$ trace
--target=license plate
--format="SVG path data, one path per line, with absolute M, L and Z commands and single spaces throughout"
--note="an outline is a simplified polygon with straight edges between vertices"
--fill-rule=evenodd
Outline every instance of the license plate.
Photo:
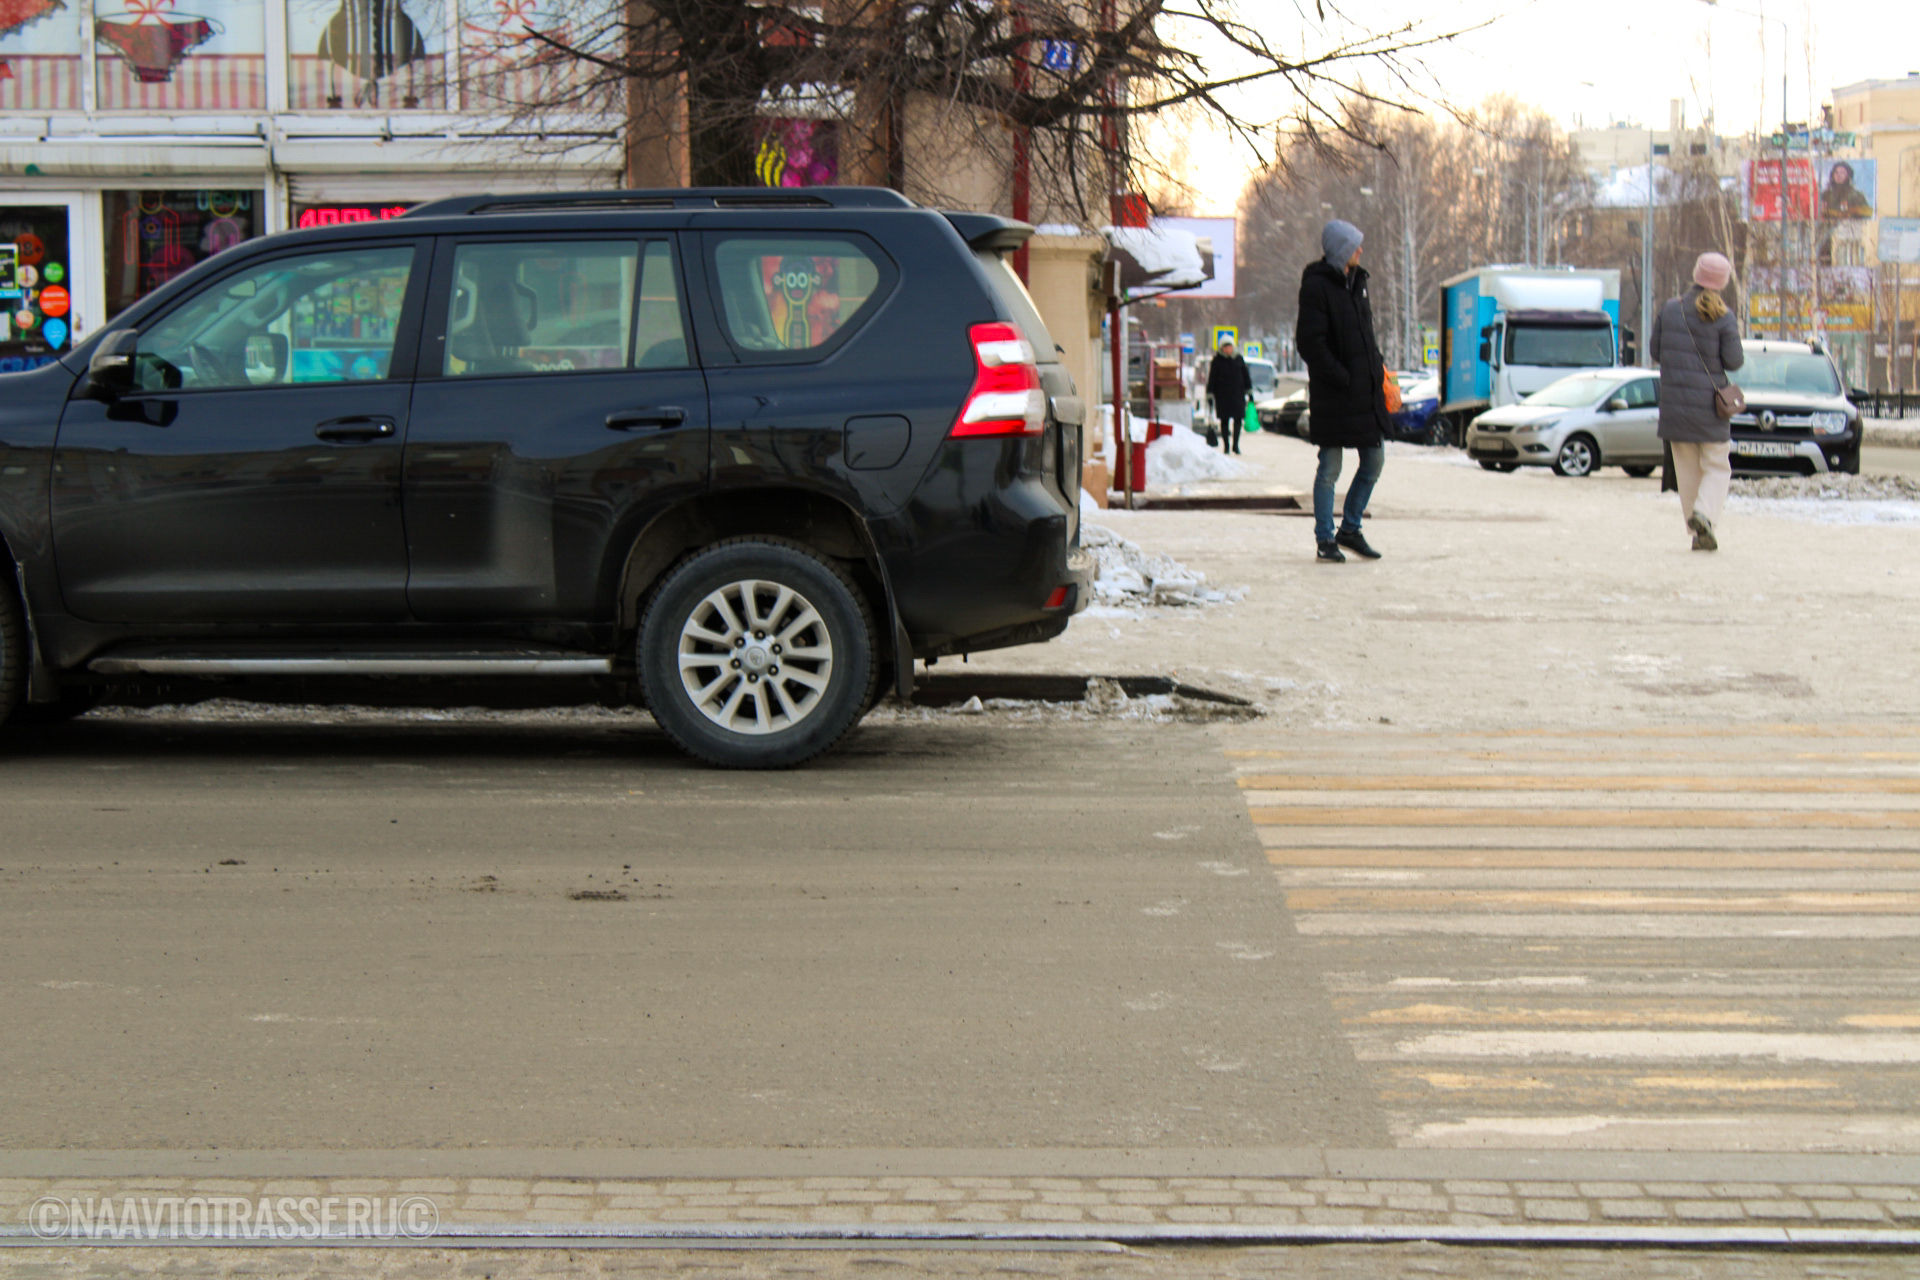
M 1795 448 L 1792 444 L 1780 442 L 1735 441 L 1734 452 L 1739 456 L 1790 458 L 1795 456 Z

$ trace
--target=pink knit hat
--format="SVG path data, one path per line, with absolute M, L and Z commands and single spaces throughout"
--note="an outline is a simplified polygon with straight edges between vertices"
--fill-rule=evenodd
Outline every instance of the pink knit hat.
M 1732 277 L 1733 270 L 1731 262 L 1724 256 L 1718 253 L 1708 252 L 1699 256 L 1694 267 L 1692 277 L 1694 283 L 1706 289 L 1717 291 L 1725 289 Z

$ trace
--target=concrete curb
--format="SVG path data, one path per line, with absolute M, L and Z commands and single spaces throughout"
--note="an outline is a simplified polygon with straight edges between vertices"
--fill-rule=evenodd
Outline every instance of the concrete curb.
M 784 1148 L 501 1149 L 402 1150 L 17 1150 L 0 1152 L 0 1178 L 148 1178 L 152 1177 L 321 1178 L 488 1177 L 600 1179 L 729 1179 L 795 1177 L 1174 1177 L 1513 1180 L 1765 1182 L 1825 1182 L 1920 1186 L 1920 1155 L 1826 1154 L 1752 1152 L 1648 1152 L 1553 1149 L 1095 1148 L 946 1149 Z

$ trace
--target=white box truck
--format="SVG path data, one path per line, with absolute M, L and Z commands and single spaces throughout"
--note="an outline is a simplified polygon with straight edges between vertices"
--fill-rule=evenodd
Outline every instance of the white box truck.
M 1578 369 L 1615 367 L 1622 355 L 1619 270 L 1490 265 L 1457 275 L 1441 284 L 1440 414 L 1455 445 L 1464 441 L 1467 424 L 1480 412 L 1515 402 Z

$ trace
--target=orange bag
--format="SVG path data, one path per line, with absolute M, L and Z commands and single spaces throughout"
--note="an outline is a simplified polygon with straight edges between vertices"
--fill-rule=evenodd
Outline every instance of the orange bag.
M 1403 399 L 1394 371 L 1386 370 L 1383 376 L 1383 394 L 1387 411 L 1391 414 L 1400 412 L 1403 406 Z

